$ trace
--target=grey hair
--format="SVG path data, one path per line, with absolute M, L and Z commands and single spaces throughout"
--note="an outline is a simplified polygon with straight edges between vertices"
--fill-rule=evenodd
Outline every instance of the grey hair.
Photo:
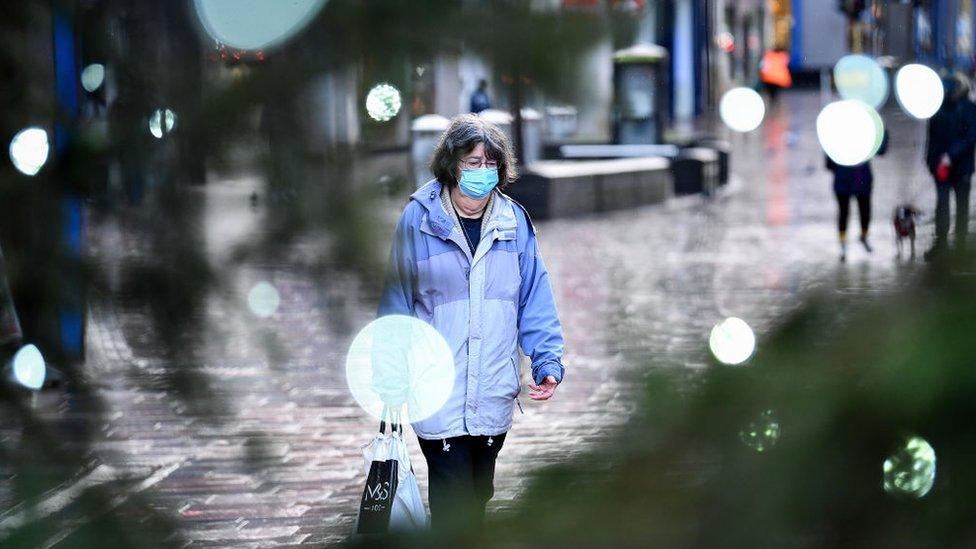
M 499 163 L 499 189 L 504 189 L 516 180 L 518 176 L 514 151 L 510 141 L 503 131 L 498 127 L 473 114 L 463 114 L 453 118 L 449 127 L 442 135 L 432 157 L 430 168 L 436 179 L 449 187 L 457 186 L 458 166 L 461 157 L 469 153 L 480 143 L 484 144 L 486 157 Z

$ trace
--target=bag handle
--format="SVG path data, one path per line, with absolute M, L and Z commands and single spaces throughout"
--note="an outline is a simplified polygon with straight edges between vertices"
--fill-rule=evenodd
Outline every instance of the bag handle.
M 391 428 L 391 434 L 398 432 L 402 435 L 403 433 L 403 427 L 401 422 L 400 424 L 400 413 L 398 410 L 394 410 L 385 405 L 382 412 L 379 432 L 382 434 L 386 434 L 387 419 L 389 419 L 389 424 Z

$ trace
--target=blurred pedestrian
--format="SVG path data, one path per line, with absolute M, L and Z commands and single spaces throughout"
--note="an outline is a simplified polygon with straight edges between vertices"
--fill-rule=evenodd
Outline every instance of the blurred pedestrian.
M 776 104 L 778 99 L 779 91 L 792 87 L 793 82 L 789 67 L 790 58 L 789 53 L 785 51 L 782 47 L 777 47 L 764 53 L 760 66 L 760 79 L 767 92 L 771 104 Z
M 541 256 L 532 223 L 521 205 L 499 191 L 516 179 L 516 165 L 511 143 L 499 128 L 472 114 L 456 116 L 436 147 L 430 169 L 436 177 L 413 194 L 398 223 L 391 252 L 390 270 L 378 311 L 379 315 L 401 314 L 416 317 L 432 325 L 444 337 L 455 355 L 456 380 L 447 403 L 430 418 L 412 423 L 429 468 L 429 499 L 433 529 L 483 520 L 485 507 L 493 494 L 494 464 L 510 427 L 521 384 L 519 372 L 519 348 L 531 358 L 532 385 L 529 396 L 536 400 L 549 400 L 563 377 L 563 336 L 547 271 Z
M 470 100 L 470 111 L 476 114 L 491 108 L 491 102 L 487 92 L 487 81 L 484 79 L 480 79 L 478 87 L 472 94 Z
M 950 220 L 949 202 L 950 194 L 954 194 L 956 203 L 955 242 L 957 249 L 964 249 L 968 232 L 969 200 L 971 180 L 976 164 L 974 149 L 976 145 L 976 106 L 968 98 L 970 86 L 968 79 L 961 73 L 957 72 L 943 78 L 945 97 L 942 107 L 929 121 L 926 163 L 934 179 L 937 193 L 935 213 L 935 241 L 931 249 L 925 253 L 925 259 L 930 260 L 946 252 Z
M 839 165 L 827 155 L 826 160 L 826 168 L 832 172 L 834 177 L 833 190 L 838 206 L 838 214 L 837 223 L 840 248 L 840 261 L 845 262 L 847 255 L 847 230 L 850 212 L 850 204 L 852 196 L 858 204 L 860 227 L 861 231 L 859 240 L 867 252 L 872 252 L 873 250 L 868 240 L 868 236 L 871 219 L 871 197 L 873 189 L 873 174 L 870 161 L 852 166 Z M 877 155 L 882 155 L 886 153 L 888 144 L 888 134 L 885 133 Z

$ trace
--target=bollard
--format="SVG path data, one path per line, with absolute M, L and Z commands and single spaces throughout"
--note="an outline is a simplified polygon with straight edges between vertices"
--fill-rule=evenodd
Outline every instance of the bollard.
M 530 108 L 523 108 L 521 111 L 523 123 L 523 152 L 524 158 L 520 159 L 522 164 L 525 165 L 541 160 L 542 154 L 541 116 L 539 112 Z
M 432 179 L 433 175 L 429 168 L 429 163 L 442 133 L 448 128 L 450 121 L 445 117 L 434 114 L 429 114 L 418 117 L 411 123 L 411 162 L 414 181 L 417 189 Z

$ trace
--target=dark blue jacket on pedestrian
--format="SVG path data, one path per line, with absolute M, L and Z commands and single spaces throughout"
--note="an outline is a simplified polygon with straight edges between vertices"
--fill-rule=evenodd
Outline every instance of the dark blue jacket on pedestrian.
M 973 173 L 976 166 L 976 156 L 973 151 L 976 144 L 976 106 L 964 96 L 954 100 L 948 97 L 940 110 L 930 119 L 928 127 L 928 139 L 926 155 L 926 163 L 931 173 L 935 174 L 943 154 L 948 154 L 952 164 L 952 177 L 956 178 Z
M 473 113 L 478 113 L 491 108 L 491 103 L 486 91 L 479 89 L 472 94 L 470 101 L 470 111 Z
M 834 192 L 840 194 L 871 194 L 873 185 L 873 173 L 871 168 L 870 161 L 853 166 L 838 165 L 827 155 L 826 160 L 826 168 L 834 174 Z M 888 140 L 888 134 L 886 131 L 877 155 L 883 155 L 887 152 Z

